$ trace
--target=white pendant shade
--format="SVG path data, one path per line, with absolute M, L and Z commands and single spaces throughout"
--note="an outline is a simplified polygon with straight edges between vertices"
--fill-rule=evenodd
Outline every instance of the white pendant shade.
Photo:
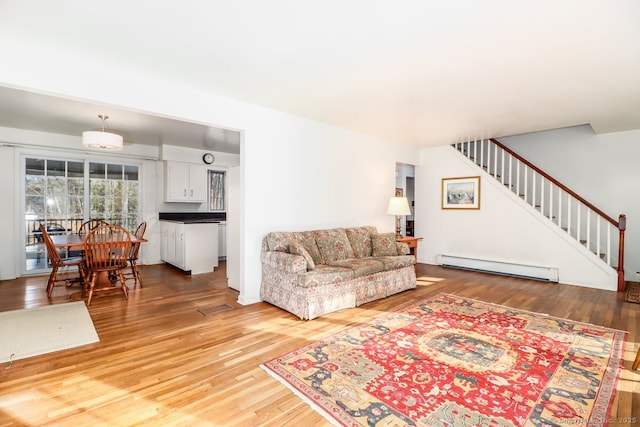
M 83 140 L 82 142 L 85 147 L 113 150 L 119 150 L 123 148 L 123 137 L 117 134 L 103 131 L 84 131 L 82 136 Z
M 97 116 L 102 120 L 102 131 L 84 131 L 82 137 L 82 142 L 85 147 L 102 149 L 107 150 L 121 150 L 123 147 L 123 138 L 121 135 L 106 131 L 105 130 L 105 126 L 106 120 L 110 117 L 102 114 Z

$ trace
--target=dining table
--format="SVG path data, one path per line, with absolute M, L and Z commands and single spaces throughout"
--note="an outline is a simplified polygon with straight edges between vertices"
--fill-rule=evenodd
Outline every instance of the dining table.
M 50 235 L 51 239 L 55 247 L 59 249 L 66 250 L 69 252 L 76 252 L 84 250 L 84 240 L 86 236 L 82 236 L 77 234 L 61 234 L 59 235 Z M 106 285 L 110 282 L 114 289 L 114 290 L 118 289 L 106 273 L 100 273 L 98 277 L 98 282 Z M 145 238 L 139 239 L 133 233 L 130 237 L 131 245 L 147 242 Z M 75 293 L 69 296 L 72 299 L 76 299 L 80 297 L 84 298 L 84 286 L 83 291 Z
M 61 234 L 59 235 L 50 235 L 51 239 L 56 247 L 60 249 L 66 249 L 69 251 L 83 251 L 84 247 L 84 237 L 77 234 Z M 130 236 L 132 244 L 147 242 L 147 239 L 139 239 L 132 235 Z

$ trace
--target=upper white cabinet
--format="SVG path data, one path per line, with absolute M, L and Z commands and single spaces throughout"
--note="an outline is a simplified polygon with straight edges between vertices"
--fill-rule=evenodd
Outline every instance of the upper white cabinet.
M 187 202 L 202 203 L 207 201 L 207 168 L 203 166 L 179 162 L 165 161 L 165 202 Z

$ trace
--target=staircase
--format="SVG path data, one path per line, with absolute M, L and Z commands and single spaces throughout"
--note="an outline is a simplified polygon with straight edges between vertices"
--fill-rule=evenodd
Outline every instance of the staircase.
M 626 215 L 620 215 L 617 221 L 537 167 L 494 139 L 454 143 L 453 147 L 502 184 L 538 212 L 563 230 L 592 253 L 595 257 L 617 271 L 618 291 L 624 290 L 624 234 L 626 227 Z

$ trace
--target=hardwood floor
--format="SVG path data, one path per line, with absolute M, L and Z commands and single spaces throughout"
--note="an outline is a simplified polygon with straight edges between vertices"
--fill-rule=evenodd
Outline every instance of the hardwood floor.
M 630 370 L 640 339 L 640 305 L 623 302 L 619 293 L 422 265 L 418 265 L 418 288 L 355 308 L 326 315 L 311 321 L 300 321 L 292 315 L 266 303 L 243 306 L 236 303 L 238 293 L 226 287 L 224 264 L 214 273 L 189 276 L 165 265 L 141 266 L 145 288 L 132 290 L 127 302 L 120 293 L 95 297 L 89 309 L 101 342 L 82 347 L 16 361 L 0 365 L 0 426 L 97 425 L 313 426 L 329 425 L 326 421 L 260 368 L 259 364 L 309 342 L 380 315 L 413 301 L 443 292 L 628 331 L 624 365 L 612 414 L 614 418 L 640 417 L 640 374 Z M 0 281 L 0 311 L 64 303 L 75 289 L 56 287 L 50 300 L 45 295 L 46 276 Z

